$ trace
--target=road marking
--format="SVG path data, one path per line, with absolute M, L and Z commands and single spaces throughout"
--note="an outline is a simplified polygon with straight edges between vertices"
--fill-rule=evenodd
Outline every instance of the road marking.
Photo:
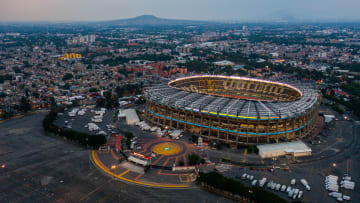
M 121 177 L 130 171 L 129 169 L 125 171 L 118 176 Z
M 156 159 L 152 164 L 151 162 L 152 165 L 156 164 L 159 160 L 163 158 L 163 155 L 160 156 L 160 157 Z
M 10 120 L 17 119 L 22 117 L 25 115 L 16 115 L 18 116 L 11 117 L 11 118 L 0 121 L 0 124 Z
M 142 175 L 143 174 L 139 174 L 135 179 L 137 181 Z
M 187 175 L 179 175 L 179 178 L 181 183 L 185 183 L 186 181 L 186 183 L 191 182 L 189 180 L 189 176 Z
M 111 153 L 114 159 L 119 160 L 120 158 L 114 153 L 112 149 L 111 148 Z
M 91 156 L 94 164 L 98 167 L 103 171 L 108 174 L 119 179 L 132 183 L 136 184 L 141 185 L 152 187 L 169 188 L 186 188 L 190 187 L 188 185 L 174 184 L 168 184 L 150 183 L 146 183 L 134 180 L 129 179 L 121 176 L 121 175 L 122 174 L 118 175 L 104 168 L 102 162 L 96 158 L 96 155 L 95 150 L 93 150 L 89 152 L 91 152 Z
M 349 169 L 351 160 L 349 158 L 347 161 L 347 171 L 346 169 L 347 173 L 349 173 Z
M 244 153 L 244 157 L 242 162 L 245 163 L 246 162 L 247 148 L 245 148 Z
M 186 154 L 187 154 L 186 152 L 183 156 L 184 167 L 185 166 L 187 166 L 186 159 Z
M 109 168 L 102 163 L 100 161 L 101 166 L 107 170 L 111 170 Z M 95 151 L 94 155 L 96 159 L 99 159 L 98 155 Z
M 166 166 L 168 162 L 170 159 L 171 158 L 167 158 L 165 162 L 164 162 L 162 166 Z

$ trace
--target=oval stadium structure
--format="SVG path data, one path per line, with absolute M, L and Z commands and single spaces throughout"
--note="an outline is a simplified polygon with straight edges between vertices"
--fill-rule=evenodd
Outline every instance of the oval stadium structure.
M 311 133 L 318 115 L 318 107 L 320 103 L 321 96 L 316 88 L 311 84 L 298 81 L 285 81 L 277 82 L 243 77 L 204 75 L 179 78 L 168 83 L 146 88 L 143 93 L 146 100 L 145 118 L 150 122 L 159 126 L 179 129 L 199 135 L 205 139 L 229 143 L 244 144 L 270 143 L 298 139 Z

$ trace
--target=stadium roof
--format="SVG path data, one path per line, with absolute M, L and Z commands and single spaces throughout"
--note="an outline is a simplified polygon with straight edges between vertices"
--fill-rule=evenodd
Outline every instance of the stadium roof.
M 154 102 L 175 108 L 215 115 L 244 119 L 265 120 L 280 119 L 285 119 L 289 117 L 295 117 L 301 115 L 313 107 L 318 102 L 319 93 L 313 84 L 307 83 L 303 83 L 294 79 L 293 81 L 281 81 L 290 85 L 301 91 L 302 95 L 298 100 L 281 102 L 250 100 L 213 96 L 185 91 L 171 87 L 167 84 L 162 84 L 145 89 L 145 97 Z

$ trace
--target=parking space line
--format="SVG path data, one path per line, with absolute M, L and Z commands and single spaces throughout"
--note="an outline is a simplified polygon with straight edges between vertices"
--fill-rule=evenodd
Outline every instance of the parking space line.
M 120 158 L 114 153 L 112 149 L 111 148 L 111 153 L 114 159 L 119 160 Z
M 159 160 L 163 158 L 162 154 L 158 159 L 153 162 L 152 165 L 156 164 Z
M 144 174 L 139 174 L 135 179 L 136 181 Z
M 119 177 L 121 177 L 128 173 L 130 170 L 129 169 L 125 171 L 120 174 Z

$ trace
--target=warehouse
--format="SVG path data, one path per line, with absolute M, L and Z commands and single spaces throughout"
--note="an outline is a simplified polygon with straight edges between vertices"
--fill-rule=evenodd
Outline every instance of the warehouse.
M 138 116 L 135 110 L 136 109 L 126 109 L 122 111 L 123 115 L 124 113 L 126 117 L 126 123 L 129 125 L 133 125 L 138 122 L 140 121 Z
M 270 144 L 258 145 L 257 147 L 259 150 L 259 154 L 261 158 L 269 158 L 282 156 L 289 155 L 296 157 L 305 156 L 311 156 L 312 150 L 306 144 L 301 141 L 296 141 L 294 142 L 287 142 Z

